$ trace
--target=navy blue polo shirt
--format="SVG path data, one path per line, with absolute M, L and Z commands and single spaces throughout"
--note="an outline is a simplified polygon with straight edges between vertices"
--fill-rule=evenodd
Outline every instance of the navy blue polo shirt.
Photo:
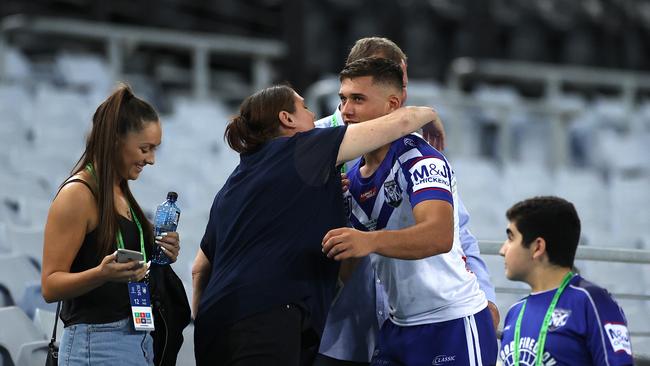
M 334 295 L 339 263 L 327 258 L 321 251 L 322 238 L 330 229 L 346 226 L 340 176 L 336 166 L 337 153 L 347 127 L 321 128 L 287 137 L 274 138 L 253 154 L 241 154 L 241 161 L 214 199 L 207 228 L 200 247 L 212 265 L 211 275 L 202 295 L 196 320 L 195 339 L 199 348 L 218 329 L 254 314 L 286 303 L 298 303 L 306 307 L 310 314 L 315 330 L 321 335 L 329 305 Z

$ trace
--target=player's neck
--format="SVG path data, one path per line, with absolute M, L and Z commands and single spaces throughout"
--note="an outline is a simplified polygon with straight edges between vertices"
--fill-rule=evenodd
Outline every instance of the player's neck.
M 533 293 L 541 292 L 551 290 L 557 288 L 561 285 L 562 281 L 565 276 L 571 269 L 569 268 L 557 266 L 545 266 L 532 273 L 528 282 Z
M 362 177 L 368 177 L 374 173 L 380 165 L 386 156 L 390 148 L 390 144 L 388 144 L 368 153 L 364 154 L 364 164 L 360 170 Z

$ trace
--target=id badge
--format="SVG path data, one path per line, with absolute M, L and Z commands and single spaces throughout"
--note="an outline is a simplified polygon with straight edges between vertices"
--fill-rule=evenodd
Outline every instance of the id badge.
M 134 282 L 128 282 L 128 288 L 135 330 L 140 331 L 154 331 L 154 322 L 148 286 L 146 283 Z

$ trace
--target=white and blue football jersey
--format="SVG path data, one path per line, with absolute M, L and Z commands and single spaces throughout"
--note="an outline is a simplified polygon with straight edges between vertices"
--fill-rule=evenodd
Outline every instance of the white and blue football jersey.
M 575 275 L 560 297 L 552 315 L 545 343 L 543 358 L 543 365 L 582 365 L 586 366 L 605 365 L 612 366 L 633 365 L 632 350 L 624 312 L 607 291 L 585 280 L 580 275 Z M 538 338 L 540 329 L 548 308 L 557 289 L 530 294 L 525 298 L 526 306 L 522 320 L 519 347 L 520 365 L 535 365 Z M 502 342 L 499 356 L 505 366 L 514 366 L 514 338 L 516 321 L 523 304 L 523 299 L 512 306 L 505 317 Z
M 387 229 L 392 231 L 415 225 L 412 209 L 419 203 L 428 200 L 445 200 L 454 206 L 454 239 L 451 251 L 419 260 L 403 260 L 371 254 L 371 260 L 388 295 L 391 319 L 395 324 L 406 326 L 441 322 L 476 314 L 488 305 L 485 295 L 480 289 L 475 275 L 467 270 L 464 256 L 459 238 L 459 226 L 455 175 L 445 157 L 417 134 L 412 134 L 392 142 L 386 156 L 372 176 L 365 178 L 360 175 L 359 169 L 363 162 L 363 158 L 353 166 L 348 173 L 350 187 L 345 196 L 347 213 L 350 221 L 356 229 L 367 231 Z

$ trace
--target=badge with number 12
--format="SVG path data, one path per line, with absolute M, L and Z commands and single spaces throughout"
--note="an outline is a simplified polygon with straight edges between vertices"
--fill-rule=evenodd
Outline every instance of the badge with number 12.
M 154 322 L 148 286 L 145 283 L 135 282 L 128 283 L 128 288 L 135 330 L 142 331 L 154 331 Z

